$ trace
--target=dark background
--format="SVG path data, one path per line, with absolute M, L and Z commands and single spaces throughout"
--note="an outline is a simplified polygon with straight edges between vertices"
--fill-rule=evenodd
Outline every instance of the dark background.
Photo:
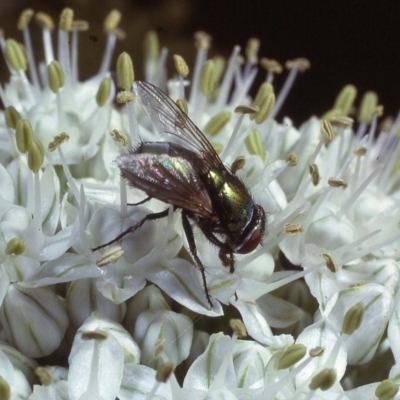
M 183 55 L 190 64 L 194 60 L 193 31 L 204 30 L 212 35 L 213 43 L 210 55 L 222 54 L 227 57 L 235 44 L 245 47 L 248 38 L 257 37 L 262 40 L 260 55 L 276 59 L 282 63 L 286 60 L 301 56 L 307 57 L 311 62 L 311 69 L 300 76 L 278 119 L 285 115 L 290 116 L 297 124 L 312 115 L 320 115 L 331 107 L 337 93 L 346 83 L 353 83 L 359 90 L 358 101 L 365 90 L 376 90 L 387 114 L 395 115 L 400 105 L 399 75 L 400 69 L 400 1 L 365 1 L 353 0 L 341 1 L 315 0 L 311 1 L 259 0 L 255 1 L 215 0 L 74 0 L 31 1 L 23 0 L 0 0 L 0 26 L 4 29 L 6 38 L 13 37 L 22 42 L 22 34 L 16 30 L 16 22 L 20 11 L 28 7 L 51 14 L 57 22 L 59 13 L 65 6 L 75 9 L 75 19 L 85 19 L 91 24 L 90 30 L 81 35 L 80 78 L 88 77 L 98 70 L 105 42 L 102 30 L 102 22 L 106 14 L 113 8 L 119 9 L 124 15 L 120 25 L 127 33 L 125 41 L 119 42 L 116 54 L 124 50 L 133 56 L 136 78 L 142 77 L 143 36 L 147 30 L 154 29 L 159 32 L 161 44 L 168 47 L 171 55 L 177 53 Z M 40 31 L 33 21 L 31 30 L 39 50 L 41 46 Z M 0 79 L 3 84 L 8 79 L 4 65 L 0 64 Z M 278 92 L 283 81 L 283 75 L 274 80 Z

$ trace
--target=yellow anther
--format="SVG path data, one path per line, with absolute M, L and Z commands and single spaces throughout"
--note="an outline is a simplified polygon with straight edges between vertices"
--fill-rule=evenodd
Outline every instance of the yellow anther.
M 54 136 L 53 141 L 50 142 L 48 146 L 48 150 L 51 152 L 54 151 L 65 142 L 69 141 L 70 136 L 65 132 L 63 132 L 58 135 Z
M 311 176 L 311 180 L 313 185 L 316 186 L 318 185 L 320 181 L 320 177 L 318 167 L 316 164 L 310 164 L 309 167 L 309 172 Z
M 358 303 L 351 307 L 346 313 L 343 321 L 342 328 L 342 333 L 350 335 L 359 328 L 362 322 L 364 316 L 365 308 L 362 302 L 358 302 Z
M 25 71 L 27 68 L 27 62 L 24 49 L 18 42 L 13 39 L 6 39 L 5 54 L 7 61 L 10 65 L 15 71 L 21 71 L 21 70 Z
M 96 95 L 96 101 L 98 106 L 101 107 L 105 104 L 108 99 L 109 99 L 111 91 L 112 83 L 111 79 L 108 76 L 101 81 L 99 88 Z
M 319 255 L 325 262 L 326 266 L 332 273 L 336 273 L 338 270 L 338 268 L 335 261 L 330 253 L 323 253 Z
M 207 50 L 210 48 L 212 39 L 210 35 L 203 31 L 198 31 L 194 33 L 195 43 L 195 47 L 199 50 Z
M 246 160 L 244 156 L 238 156 L 233 162 L 231 166 L 231 170 L 234 174 L 239 170 L 243 168 L 246 162 Z
M 64 85 L 64 72 L 62 66 L 56 59 L 49 64 L 47 68 L 48 72 L 48 80 L 49 86 L 53 93 L 57 93 Z
M 35 20 L 38 25 L 42 28 L 46 28 L 52 31 L 54 30 L 54 22 L 51 17 L 47 14 L 42 12 L 39 12 L 35 14 Z
M 188 114 L 188 105 L 186 101 L 182 99 L 178 99 L 177 101 L 176 99 L 176 103 L 180 110 L 186 114 Z
M 134 81 L 134 72 L 132 60 L 129 54 L 124 52 L 119 55 L 117 62 L 116 70 L 117 70 L 118 85 L 125 90 L 130 90 Z
M 325 140 L 328 144 L 334 137 L 334 133 L 332 129 L 332 127 L 329 121 L 325 120 L 321 120 L 321 127 L 322 131 L 325 135 Z
M 301 224 L 295 223 L 286 223 L 284 226 L 284 228 L 285 232 L 291 236 L 295 236 L 303 232 L 303 228 Z
M 298 162 L 298 157 L 296 153 L 295 153 L 292 152 L 287 155 L 286 160 L 288 163 L 288 165 L 289 167 L 293 167 L 297 166 Z
M 71 28 L 73 20 L 74 13 L 72 9 L 70 8 L 64 8 L 61 13 L 60 15 L 59 24 L 59 28 L 62 30 L 67 31 L 67 32 L 71 30 Z
M 40 383 L 45 386 L 47 386 L 51 385 L 54 381 L 54 380 L 53 376 L 48 368 L 43 367 L 39 366 L 34 371 L 35 375 L 39 378 Z
M 164 364 L 157 370 L 156 375 L 156 381 L 159 382 L 163 382 L 163 383 L 167 382 L 169 378 L 173 373 L 175 369 L 174 364 L 171 363 L 171 362 L 167 362 Z
M 181 55 L 174 55 L 173 57 L 175 65 L 175 69 L 177 70 L 178 74 L 184 78 L 186 78 L 189 73 L 189 68 L 186 62 Z
M 299 361 L 306 355 L 307 349 L 303 344 L 294 344 L 286 348 L 278 364 L 278 370 L 286 369 L 291 367 Z
M 107 33 L 111 31 L 114 31 L 118 26 L 121 19 L 121 14 L 118 10 L 114 9 L 109 12 L 104 21 L 103 26 L 104 32 Z
M 134 96 L 132 92 L 128 91 L 122 91 L 118 93 L 116 97 L 116 101 L 121 104 L 125 104 L 134 100 Z
M 144 49 L 145 55 L 147 55 L 155 59 L 159 56 L 160 48 L 158 36 L 156 32 L 157 31 L 151 30 L 145 34 L 144 43 Z
M 214 71 L 214 64 L 213 60 L 207 60 L 203 65 L 200 72 L 199 87 L 203 94 L 207 96 L 210 95 L 215 86 Z
M 18 122 L 21 118 L 20 115 L 14 106 L 10 106 L 5 109 L 5 121 L 8 128 L 10 128 L 15 129 Z
M 328 368 L 321 371 L 314 376 L 311 381 L 309 385 L 310 390 L 315 390 L 320 389 L 323 391 L 327 390 L 333 386 L 336 381 L 337 375 L 336 370 L 332 368 Z
M 347 116 L 350 112 L 353 106 L 353 104 L 357 94 L 357 90 L 355 86 L 350 84 L 348 85 L 347 85 L 341 90 L 336 99 L 333 108 L 336 109 L 341 110 L 341 115 L 343 115 Z
M 332 187 L 339 188 L 343 189 L 343 190 L 347 188 L 348 186 L 347 182 L 346 182 L 342 179 L 334 177 L 330 177 L 328 180 L 328 185 Z
M 12 239 L 8 241 L 5 250 L 5 254 L 8 255 L 20 255 L 24 253 L 26 249 L 26 244 L 22 239 L 18 238 L 12 238 Z
M 115 141 L 120 143 L 124 146 L 125 146 L 129 143 L 129 139 L 128 138 L 123 132 L 116 129 L 115 129 L 111 132 L 110 133 L 111 135 Z
M 42 144 L 40 140 L 34 138 L 31 142 L 28 151 L 28 166 L 31 170 L 32 172 L 37 173 L 40 169 L 43 163 L 44 159 L 44 149 Z
M 270 72 L 278 74 L 282 73 L 283 69 L 283 66 L 277 61 L 273 59 L 269 59 L 264 57 L 265 58 L 261 58 L 259 62 L 260 66 L 267 71 Z
M 24 9 L 26 10 L 22 11 L 19 17 L 17 25 L 17 29 L 19 30 L 23 30 L 30 22 L 34 14 L 34 11 L 31 9 Z
M 231 328 L 238 338 L 243 338 L 247 336 L 247 332 L 245 327 L 243 323 L 240 319 L 231 319 L 229 322 L 229 324 L 230 328 Z
M 259 106 L 260 109 L 258 113 L 252 115 L 251 117 L 254 117 L 255 123 L 259 124 L 263 123 L 268 117 L 272 111 L 275 105 L 275 94 L 273 93 L 269 93 L 261 102 Z
M 310 61 L 308 59 L 304 58 L 298 58 L 296 59 L 287 61 L 285 64 L 285 67 L 290 70 L 292 69 L 296 69 L 300 71 L 298 72 L 304 72 L 311 67 Z
M 259 107 L 257 106 L 252 106 L 242 105 L 238 105 L 234 110 L 235 113 L 244 114 L 254 114 L 258 112 L 259 111 Z
M 16 127 L 16 143 L 18 150 L 22 153 L 26 153 L 28 150 L 33 139 L 33 130 L 31 125 L 29 121 L 25 119 L 21 119 L 17 122 Z
M 103 341 L 107 339 L 108 337 L 108 333 L 98 328 L 98 329 L 91 331 L 82 332 L 81 336 L 82 340 L 92 340 Z
M 109 263 L 114 263 L 120 259 L 124 253 L 121 246 L 115 246 L 110 248 L 99 257 L 96 261 L 96 265 L 100 267 L 101 267 L 111 264 Z
M 231 115 L 232 114 L 228 111 L 222 111 L 216 115 L 212 118 L 210 120 L 206 125 L 204 129 L 204 131 L 208 134 L 212 136 L 215 135 L 221 131 L 225 125 L 229 122 Z
M 361 101 L 361 104 L 359 109 L 358 118 L 358 122 L 370 124 L 373 118 L 376 113 L 376 108 L 378 104 L 378 97 L 376 93 L 372 91 L 367 91 L 364 95 Z
M 249 133 L 245 140 L 245 144 L 247 149 L 249 153 L 253 155 L 257 155 L 263 160 L 265 160 L 266 153 L 266 149 L 262 141 L 262 138 L 260 133 L 258 129 L 252 129 Z
M 256 38 L 250 38 L 247 43 L 247 44 L 245 52 L 247 59 L 250 64 L 255 65 L 258 63 L 258 57 L 257 55 L 259 50 L 260 44 L 260 40 Z

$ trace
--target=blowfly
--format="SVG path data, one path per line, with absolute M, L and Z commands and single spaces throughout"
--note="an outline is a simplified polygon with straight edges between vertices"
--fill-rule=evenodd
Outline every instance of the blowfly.
M 199 129 L 169 96 L 153 85 L 142 81 L 136 81 L 133 86 L 136 96 L 159 133 L 168 139 L 162 142 L 140 142 L 126 154 L 119 156 L 116 161 L 122 175 L 132 187 L 142 190 L 148 196 L 141 203 L 153 198 L 174 206 L 175 210 L 180 209 L 183 227 L 188 243 L 191 255 L 201 273 L 206 297 L 212 308 L 212 304 L 207 285 L 204 266 L 197 253 L 192 227 L 193 223 L 198 226 L 208 240 L 219 249 L 219 257 L 223 265 L 229 268 L 230 272 L 234 272 L 234 253 L 245 254 L 255 249 L 261 242 L 265 232 L 266 217 L 263 208 L 255 202 L 244 184 L 229 167 L 225 166 L 210 143 Z M 168 215 L 169 207 L 163 211 L 149 214 L 123 232 L 111 241 L 92 250 L 97 250 L 114 243 L 129 233 L 135 231 L 147 221 L 160 219 Z

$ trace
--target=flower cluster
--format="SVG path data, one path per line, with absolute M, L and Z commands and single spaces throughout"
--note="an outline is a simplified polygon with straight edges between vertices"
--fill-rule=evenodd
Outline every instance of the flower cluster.
M 241 179 L 267 215 L 267 231 L 261 246 L 248 255 L 235 255 L 234 273 L 222 264 L 217 250 L 193 223 L 197 253 L 205 267 L 206 293 L 178 212 L 171 206 L 165 218 L 140 224 L 145 216 L 165 210 L 166 204 L 155 199 L 143 202 L 147 194 L 127 186 L 114 160 L 140 141 L 165 141 L 165 134 L 156 130 L 134 93 L 134 72 L 129 54 L 121 53 L 116 64 L 118 86 L 114 84 L 110 67 L 116 41 L 125 35 L 119 26 L 120 13 L 113 9 L 103 23 L 108 40 L 99 72 L 85 83 L 79 80 L 79 32 L 89 29 L 86 21 L 75 20 L 72 9 L 64 9 L 59 20 L 57 46 L 52 46 L 54 22 L 47 14 L 25 10 L 17 24 L 23 35 L 23 43 L 1 37 L 0 42 L 11 79 L 0 90 L 4 109 L 0 123 L 0 397 L 6 399 L 280 399 L 324 399 L 395 398 L 400 383 L 399 306 L 400 213 L 399 132 L 400 117 L 377 127 L 382 109 L 374 92 L 365 93 L 355 114 L 356 87 L 347 84 L 325 116 L 311 118 L 297 129 L 288 117 L 279 122 L 275 119 L 298 73 L 310 67 L 305 58 L 287 62 L 288 76 L 277 97 L 272 83 L 282 68 L 276 61 L 258 57 L 259 40 L 250 39 L 243 58 L 236 46 L 228 60 L 208 57 L 211 39 L 204 31 L 195 34 L 197 53 L 192 72 L 181 55 L 174 55 L 175 77 L 166 71 L 167 49 L 160 50 L 155 31 L 145 37 L 145 80 L 166 92 L 204 133 L 223 161 Z M 30 36 L 30 21 L 35 19 L 43 33 L 44 62 L 36 63 Z M 266 75 L 253 100 L 249 94 L 257 74 Z M 114 243 L 114 239 L 134 225 L 133 231 Z

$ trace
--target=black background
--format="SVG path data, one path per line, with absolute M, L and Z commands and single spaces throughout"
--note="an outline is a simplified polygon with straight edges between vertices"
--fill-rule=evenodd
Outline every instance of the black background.
M 353 83 L 359 90 L 358 101 L 365 90 L 374 90 L 378 93 L 380 102 L 385 106 L 385 114 L 396 115 L 400 104 L 399 76 L 400 68 L 400 1 L 361 1 L 357 0 L 337 1 L 289 1 L 169 0 L 130 1 L 126 0 L 103 1 L 85 0 L 66 1 L 56 0 L 48 1 L 0 0 L 0 26 L 4 28 L 6 37 L 14 37 L 22 41 L 22 34 L 16 30 L 16 22 L 20 11 L 28 7 L 47 12 L 57 20 L 59 12 L 66 6 L 75 9 L 75 19 L 86 19 L 91 25 L 90 30 L 81 35 L 81 79 L 88 77 L 97 71 L 101 58 L 105 40 L 102 30 L 102 19 L 113 8 L 118 8 L 124 14 L 120 25 L 127 33 L 126 40 L 118 44 L 117 53 L 124 50 L 131 54 L 134 60 L 136 77 L 141 78 L 142 41 L 144 33 L 151 28 L 159 32 L 161 44 L 169 47 L 171 55 L 177 53 L 183 55 L 190 63 L 194 58 L 193 31 L 204 30 L 213 36 L 213 45 L 209 55 L 221 54 L 228 56 L 234 44 L 245 47 L 248 37 L 258 37 L 262 41 L 260 55 L 276 59 L 282 63 L 286 60 L 301 56 L 307 57 L 311 62 L 311 69 L 300 76 L 278 119 L 285 115 L 290 116 L 297 124 L 312 115 L 320 115 L 331 107 L 337 93 L 346 83 Z M 32 22 L 32 29 L 37 49 L 41 47 L 40 31 Z M 0 65 L 0 77 L 2 84 L 7 80 L 7 74 L 4 65 Z M 278 91 L 284 79 L 281 75 L 275 82 Z

